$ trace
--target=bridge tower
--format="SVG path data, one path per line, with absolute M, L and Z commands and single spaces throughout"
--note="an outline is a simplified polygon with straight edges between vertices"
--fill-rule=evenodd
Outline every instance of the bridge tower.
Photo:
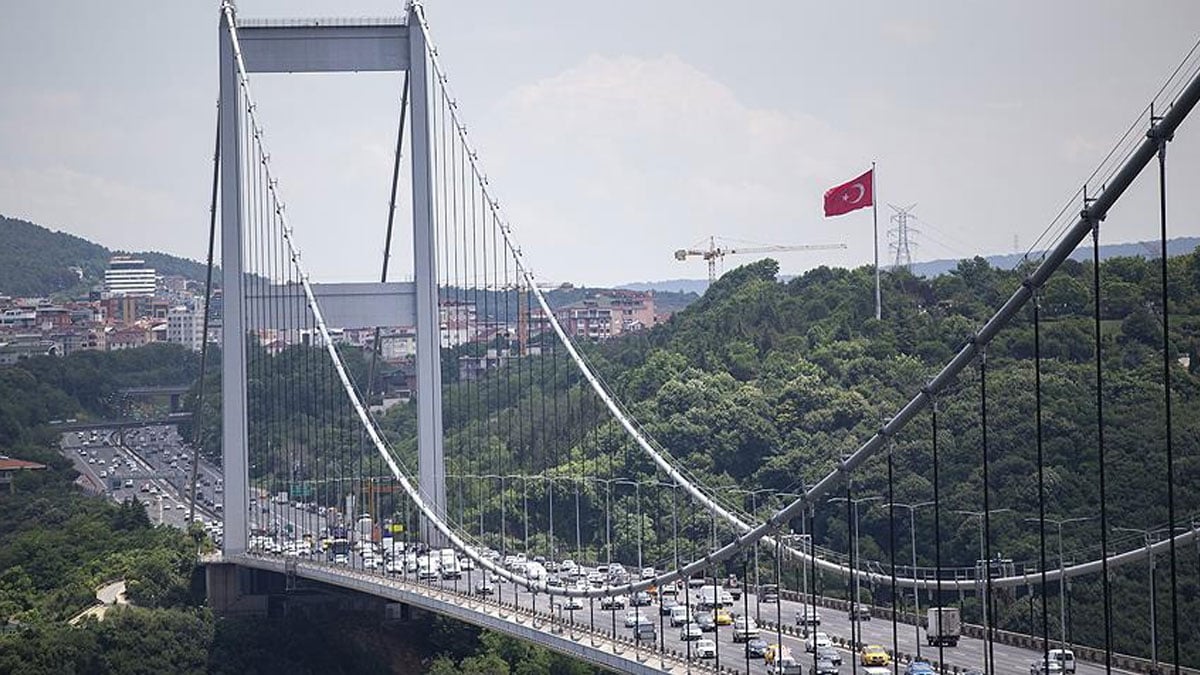
M 221 11 L 219 38 L 220 97 L 219 102 L 221 255 L 224 308 L 222 339 L 222 426 L 223 470 L 226 482 L 223 550 L 228 556 L 246 552 L 248 540 L 248 491 L 247 356 L 245 336 L 251 328 L 243 291 L 246 199 L 243 188 L 240 117 L 243 100 L 238 70 L 253 73 L 356 72 L 408 71 L 409 79 L 414 259 L 414 284 L 392 284 L 356 284 L 358 297 L 367 299 L 366 315 L 395 316 L 398 305 L 408 312 L 417 329 L 418 432 L 420 488 L 427 502 L 444 515 L 446 501 L 441 406 L 440 334 L 431 173 L 427 45 L 415 8 L 410 7 L 406 20 L 325 22 L 310 20 L 238 22 L 228 1 Z M 426 542 L 436 538 L 436 531 L 425 523 L 421 525 Z M 237 43 L 233 40 L 231 21 L 236 22 Z

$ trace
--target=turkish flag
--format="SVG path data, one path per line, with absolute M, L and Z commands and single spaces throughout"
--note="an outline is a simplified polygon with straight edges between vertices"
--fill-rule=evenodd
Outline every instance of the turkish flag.
M 824 193 L 824 213 L 826 217 L 841 215 L 862 208 L 873 205 L 873 169 L 852 180 L 832 188 Z

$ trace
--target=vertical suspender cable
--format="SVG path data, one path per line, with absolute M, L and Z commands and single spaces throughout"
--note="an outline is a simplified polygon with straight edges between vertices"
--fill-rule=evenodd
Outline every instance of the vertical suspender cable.
M 984 585 L 984 607 L 986 663 L 986 672 L 990 675 L 995 674 L 994 632 L 995 614 L 994 607 L 995 601 L 992 585 L 991 563 L 992 557 L 991 546 L 989 450 L 988 441 L 987 408 L 987 352 L 985 346 L 979 352 L 981 438 L 982 441 L 983 493 L 984 506 L 981 526 L 984 532 L 985 550 L 981 568 L 985 576 Z
M 199 371 L 199 383 L 195 410 L 192 420 L 193 465 L 191 471 L 189 489 L 189 523 L 194 522 L 197 474 L 202 448 L 202 428 L 206 365 L 208 349 L 209 307 L 211 299 L 213 267 L 220 168 L 220 127 L 218 114 L 218 120 L 213 158 L 213 174 L 210 203 L 210 220 L 206 272 L 206 278 Z
M 939 409 L 936 394 L 930 394 L 931 426 L 933 477 L 934 521 L 935 537 L 935 574 L 936 596 L 931 607 L 941 607 L 942 598 L 941 537 L 940 480 L 939 471 L 938 434 L 938 415 Z M 939 638 L 938 643 L 938 668 L 944 669 L 944 642 Z M 942 635 L 942 612 L 940 608 L 936 613 L 938 635 Z
M 1166 429 L 1165 439 L 1168 507 L 1168 528 L 1170 567 L 1170 596 L 1172 625 L 1173 672 L 1180 673 L 1180 644 L 1178 606 L 1177 566 L 1175 534 L 1175 480 L 1171 388 L 1171 355 L 1169 329 L 1169 311 L 1167 239 L 1166 160 L 1166 148 L 1169 138 L 1160 135 L 1158 152 L 1159 166 L 1160 235 L 1160 261 L 1163 349 L 1164 406 Z
M 859 599 L 856 592 L 857 588 L 855 582 L 857 577 L 855 553 L 857 537 L 856 519 L 854 517 L 854 510 L 851 478 L 847 477 L 845 491 L 846 513 L 848 540 L 847 544 L 850 573 L 847 578 L 847 595 L 850 600 L 849 604 L 851 621 L 850 625 L 851 657 L 852 673 L 857 673 L 857 653 L 860 642 L 859 635 L 861 628 L 861 623 L 858 619 L 859 605 Z
M 1106 469 L 1104 438 L 1102 355 L 1102 342 L 1100 308 L 1101 295 L 1100 288 L 1099 220 L 1092 220 L 1093 261 L 1093 287 L 1094 301 L 1093 314 L 1095 349 L 1097 442 L 1100 503 L 1101 550 L 1102 562 L 1102 590 L 1104 610 L 1105 656 L 1105 673 L 1112 673 L 1112 621 L 1111 592 L 1108 567 L 1108 539 Z
M 1033 308 L 1035 385 L 1035 428 L 1038 469 L 1039 545 L 1039 567 L 1041 579 L 1042 644 L 1045 671 L 1049 673 L 1049 633 L 1047 596 L 1048 592 L 1047 578 L 1046 523 L 1045 463 L 1043 443 L 1042 388 L 1040 338 L 1040 289 L 1034 291 Z
M 891 586 L 892 638 L 893 671 L 898 675 L 899 669 L 898 624 L 901 608 L 898 601 L 896 567 L 896 551 L 894 485 L 894 461 L 895 441 L 893 437 L 890 443 L 887 458 L 888 488 L 889 549 L 889 565 Z

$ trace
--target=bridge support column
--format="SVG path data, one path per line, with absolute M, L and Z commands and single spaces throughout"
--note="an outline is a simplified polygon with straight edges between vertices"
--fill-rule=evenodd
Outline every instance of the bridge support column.
M 206 582 L 206 592 L 208 605 L 217 616 L 266 616 L 268 612 L 268 596 L 247 593 L 252 586 L 251 576 L 255 571 L 232 564 L 222 563 L 210 563 L 205 566 Z
M 445 515 L 445 476 L 441 401 L 440 310 L 438 299 L 437 248 L 432 207 L 427 61 L 425 37 L 415 9 L 410 9 L 408 18 L 411 119 L 411 145 L 414 247 L 414 280 L 416 288 L 416 354 L 418 423 L 419 488 L 426 502 L 440 517 Z M 441 546 L 444 540 L 424 517 L 421 522 L 422 539 L 432 546 Z

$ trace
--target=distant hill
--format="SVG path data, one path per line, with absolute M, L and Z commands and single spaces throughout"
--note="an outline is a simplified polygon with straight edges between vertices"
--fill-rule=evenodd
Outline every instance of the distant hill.
M 0 241 L 5 242 L 0 248 L 0 294 L 14 296 L 46 296 L 83 293 L 103 280 L 103 274 L 113 254 L 128 254 L 146 260 L 147 264 L 166 275 L 178 275 L 197 280 L 204 280 L 205 264 L 158 252 L 131 252 L 115 251 L 68 233 L 53 231 L 30 222 L 0 215 Z
M 709 285 L 705 279 L 671 279 L 671 280 L 629 283 L 616 287 L 623 289 L 664 291 L 703 294 Z M 1101 260 L 1116 257 L 1157 257 L 1159 242 L 1151 241 L 1102 245 L 1100 251 Z M 958 266 L 959 259 L 941 259 L 932 261 L 913 263 L 912 273 L 917 276 L 929 278 L 950 272 Z M 1200 237 L 1180 237 L 1168 240 L 1168 256 L 1174 256 L 1192 253 L 1200 244 Z M 1014 269 L 1024 258 L 1019 254 L 1001 254 L 984 257 L 992 267 L 1007 270 Z M 1082 248 L 1072 254 L 1071 259 L 1090 260 L 1091 250 Z M 780 281 L 788 281 L 791 276 L 779 275 Z M 1035 252 L 1031 257 L 1041 256 L 1041 252 Z
M 1158 240 L 1138 242 L 1102 245 L 1100 249 L 1101 260 L 1117 257 L 1128 257 L 1157 258 L 1160 245 Z M 928 278 L 944 274 L 956 268 L 959 261 L 955 259 L 941 259 L 913 264 L 912 271 L 914 275 Z M 1200 237 L 1181 237 L 1167 240 L 1168 257 L 1192 253 L 1200 244 Z M 1007 270 L 1016 268 L 1025 257 L 1020 254 L 987 255 L 986 259 L 993 267 Z M 1091 259 L 1092 255 L 1090 245 L 1078 249 L 1069 257 L 1082 261 Z M 1033 259 L 1040 257 L 1044 253 L 1040 251 L 1029 255 Z

